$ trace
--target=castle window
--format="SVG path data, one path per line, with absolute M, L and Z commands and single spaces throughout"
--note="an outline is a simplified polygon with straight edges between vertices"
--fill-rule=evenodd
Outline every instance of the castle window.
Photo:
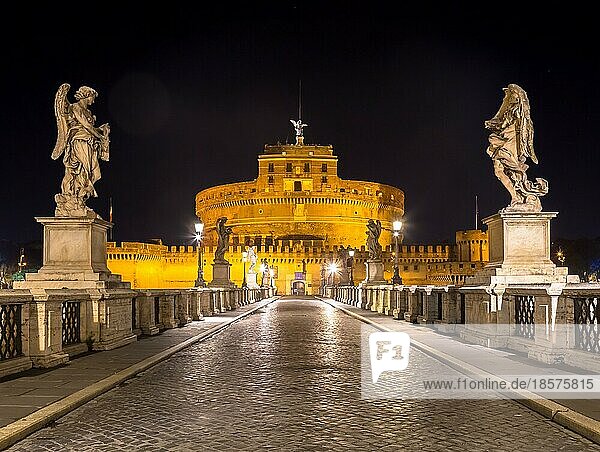
M 268 176 L 268 182 L 269 184 L 273 184 L 274 182 L 274 176 Z
M 292 172 L 292 163 L 286 163 L 286 172 Z
M 304 171 L 305 173 L 309 173 L 310 171 L 310 163 L 304 163 Z
M 409 271 L 409 266 L 404 265 L 406 266 L 403 267 L 404 271 Z
M 272 173 L 273 171 L 274 173 L 274 165 L 273 163 L 269 163 L 268 166 L 268 172 Z
M 301 191 L 302 191 L 302 182 L 300 181 L 294 181 L 294 191 L 298 192 Z
M 322 176 L 321 183 L 326 184 L 328 181 L 327 176 Z
M 326 173 L 327 171 L 327 163 L 323 163 L 321 167 L 321 172 Z

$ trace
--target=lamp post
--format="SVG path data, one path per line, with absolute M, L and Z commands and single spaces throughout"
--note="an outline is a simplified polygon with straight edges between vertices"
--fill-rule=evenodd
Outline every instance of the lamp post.
M 393 232 L 395 252 L 394 267 L 394 273 L 392 279 L 392 284 L 402 284 L 402 279 L 399 273 L 399 239 L 400 233 L 402 226 L 402 221 L 397 220 L 393 222 Z
M 331 262 L 328 266 L 327 271 L 328 269 L 329 277 L 331 278 L 329 286 L 333 286 L 335 281 L 335 274 L 338 270 L 338 268 L 335 262 Z
M 556 254 L 556 256 L 561 265 L 563 265 L 566 259 L 565 255 L 561 248 L 559 248 Z
M 274 282 L 274 275 L 275 273 L 273 268 L 272 266 L 269 270 L 270 280 L 270 285 L 273 289 L 275 287 Z
M 353 249 L 349 249 L 348 252 L 349 258 L 348 260 L 350 264 L 349 266 L 350 268 L 350 285 L 353 286 L 354 286 L 353 275 L 353 261 L 355 253 L 355 250 Z
M 247 288 L 246 273 L 246 262 L 248 254 L 245 250 L 243 253 L 242 251 L 243 270 L 243 279 L 242 288 Z
M 195 238 L 197 243 L 198 255 L 198 271 L 197 278 L 195 282 L 195 287 L 206 287 L 206 283 L 203 277 L 202 249 L 202 235 L 204 227 L 204 223 L 201 221 L 194 224 L 195 229 Z

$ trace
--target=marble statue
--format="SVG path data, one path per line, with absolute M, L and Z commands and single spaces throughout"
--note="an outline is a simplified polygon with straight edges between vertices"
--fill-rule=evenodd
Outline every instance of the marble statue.
M 88 208 L 85 203 L 89 197 L 98 197 L 93 184 L 101 178 L 99 159 L 109 161 L 109 138 L 110 128 L 107 123 L 95 128 L 95 117 L 89 109 L 99 94 L 93 89 L 86 86 L 80 87 L 75 93 L 76 102 L 72 104 L 67 100 L 67 95 L 70 88 L 70 84 L 64 83 L 59 88 L 56 94 L 54 106 L 58 132 L 57 139 L 51 158 L 57 160 L 62 154 L 65 172 L 61 185 L 61 193 L 55 196 L 56 205 L 55 216 L 79 217 L 84 216 L 97 217 L 92 209 Z
M 509 212 L 538 212 L 542 211 L 540 197 L 548 193 L 548 183 L 545 179 L 537 178 L 535 182 L 528 180 L 526 173 L 528 167 L 526 163 L 527 157 L 537 164 L 538 160 L 533 147 L 533 137 L 534 131 L 530 113 L 530 107 L 526 92 L 516 84 L 509 84 L 507 88 L 503 88 L 505 95 L 499 110 L 492 119 L 485 121 L 485 127 L 491 131 L 487 152 L 493 161 L 495 174 L 511 196 L 511 203 L 502 211 Z
M 255 268 L 257 261 L 257 256 L 255 248 L 252 244 L 251 246 L 248 246 L 247 251 L 247 257 L 250 264 L 249 268 L 248 273 L 256 273 Z
M 379 238 L 382 230 L 381 221 L 377 220 L 369 219 L 367 225 L 367 240 L 366 244 L 369 254 L 369 260 L 376 261 L 381 260 L 382 252 L 382 247 L 379 242 Z
M 231 227 L 224 225 L 227 221 L 227 217 L 220 217 L 216 223 L 216 229 L 218 236 L 218 242 L 215 254 L 214 263 L 228 263 L 224 256 L 226 251 L 229 247 L 229 238 L 232 232 L 233 232 Z

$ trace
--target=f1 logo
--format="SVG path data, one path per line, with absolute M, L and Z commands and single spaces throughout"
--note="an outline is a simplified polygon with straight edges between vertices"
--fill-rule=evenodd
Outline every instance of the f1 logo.
M 369 346 L 373 383 L 377 382 L 381 374 L 385 371 L 401 371 L 406 369 L 409 363 L 410 343 L 410 338 L 408 334 L 403 332 L 376 332 L 369 335 Z

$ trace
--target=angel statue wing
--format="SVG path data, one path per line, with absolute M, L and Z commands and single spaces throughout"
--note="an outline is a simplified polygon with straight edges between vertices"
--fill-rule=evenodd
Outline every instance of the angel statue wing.
M 54 149 L 50 157 L 55 160 L 58 159 L 63 152 L 66 146 L 68 130 L 67 120 L 67 116 L 69 104 L 67 97 L 67 94 L 70 88 L 70 84 L 64 83 L 59 88 L 55 96 L 55 101 L 54 106 L 58 132 L 57 139 Z
M 520 87 L 514 84 L 509 84 L 509 90 L 513 91 L 518 103 L 518 113 L 516 119 L 516 127 L 518 135 L 517 139 L 519 155 L 524 155 L 531 158 L 534 163 L 538 164 L 538 160 L 534 151 L 533 142 L 534 129 L 530 114 L 530 106 L 526 92 Z

